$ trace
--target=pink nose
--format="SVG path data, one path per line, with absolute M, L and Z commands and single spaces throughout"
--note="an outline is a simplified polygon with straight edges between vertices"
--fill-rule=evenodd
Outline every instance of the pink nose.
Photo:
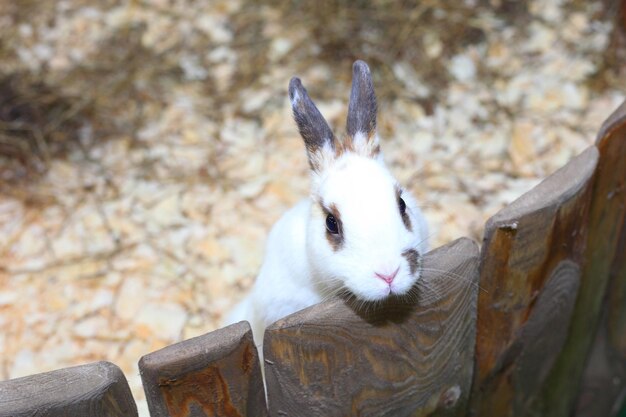
M 395 271 L 390 274 L 384 274 L 377 272 L 375 272 L 375 275 L 379 278 L 385 281 L 386 283 L 391 284 L 394 279 L 396 276 L 399 270 L 399 266 Z

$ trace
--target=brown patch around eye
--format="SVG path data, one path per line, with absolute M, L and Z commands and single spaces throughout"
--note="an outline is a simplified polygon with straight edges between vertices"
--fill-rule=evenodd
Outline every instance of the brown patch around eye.
M 406 228 L 409 232 L 412 232 L 412 223 L 407 211 L 409 207 L 406 207 L 404 213 L 400 208 L 400 202 L 402 191 L 399 187 L 396 187 L 396 200 L 398 203 L 398 209 L 399 209 L 402 220 Z
M 401 254 L 406 258 L 409 265 L 410 274 L 415 275 L 421 268 L 421 258 L 418 251 L 414 249 L 408 249 Z
M 337 224 L 338 229 L 338 233 L 334 234 L 327 230 L 325 231 L 327 239 L 332 249 L 336 252 L 340 250 L 343 246 L 344 240 L 343 229 L 340 212 L 335 204 L 333 203 L 326 207 L 323 202 L 320 201 L 320 206 L 322 210 L 324 217 L 324 221 L 326 221 L 326 218 L 329 214 L 333 216 Z

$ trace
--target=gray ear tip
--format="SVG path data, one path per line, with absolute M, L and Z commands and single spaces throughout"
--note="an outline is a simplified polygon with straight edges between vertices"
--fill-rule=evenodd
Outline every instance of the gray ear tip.
M 291 89 L 302 85 L 301 80 L 297 77 L 292 77 L 290 80 L 289 84 L 289 88 Z
M 294 95 L 296 91 L 304 89 L 303 88 L 301 81 L 298 77 L 292 77 L 289 83 L 289 88 L 288 86 L 290 100 L 293 100 Z
M 370 70 L 368 64 L 361 60 L 358 60 L 353 63 L 353 74 L 356 74 L 355 75 L 360 73 L 368 75 L 370 74 Z

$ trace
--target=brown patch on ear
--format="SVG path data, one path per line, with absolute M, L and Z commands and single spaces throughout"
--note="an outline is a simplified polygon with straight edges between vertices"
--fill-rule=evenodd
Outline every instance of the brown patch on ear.
M 371 157 L 374 158 L 379 156 L 381 149 L 379 144 L 377 144 L 372 150 L 370 154 Z
M 352 152 L 365 157 L 374 158 L 378 157 L 381 151 L 379 140 L 375 131 L 372 131 L 367 134 L 365 143 L 358 146 L 355 145 L 354 138 L 348 134 L 344 136 L 344 138 L 340 145 L 342 149 L 335 148 L 335 152 L 336 156 L 341 156 L 345 152 Z
M 402 253 L 402 256 L 405 257 L 409 265 L 410 274 L 415 275 L 421 268 L 421 258 L 418 251 L 414 249 L 408 249 Z
M 335 138 L 334 151 L 335 151 L 334 155 L 337 160 L 340 156 L 342 156 L 346 151 L 346 149 L 343 141 L 337 138 Z
M 368 156 L 372 158 L 377 158 L 380 153 L 381 150 L 379 142 L 378 143 L 377 133 L 374 129 L 373 131 L 368 132 L 367 138 L 367 142 Z
M 350 152 L 355 152 L 354 144 L 351 137 L 347 135 L 343 137 L 343 140 L 335 139 L 335 145 L 334 149 L 335 153 L 335 158 L 337 159 L 345 153 Z
M 333 203 L 326 207 L 322 201 L 320 201 L 320 206 L 324 215 L 324 220 L 330 214 L 334 217 L 337 223 L 339 233 L 337 234 L 330 233 L 327 229 L 325 231 L 327 239 L 333 251 L 336 252 L 340 250 L 343 246 L 344 242 L 343 227 L 340 213 L 336 205 Z

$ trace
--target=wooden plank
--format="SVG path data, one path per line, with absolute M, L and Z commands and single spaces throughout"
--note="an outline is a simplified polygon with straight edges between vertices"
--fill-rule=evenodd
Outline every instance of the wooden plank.
M 604 124 L 600 132 L 597 143 L 601 154 L 601 167 L 597 187 L 597 195 L 604 196 L 611 204 L 598 215 L 606 224 L 605 228 L 610 228 L 610 221 L 614 218 L 613 230 L 618 231 L 619 237 L 611 236 L 611 241 L 605 242 L 608 252 L 613 247 L 613 258 L 609 275 L 610 283 L 607 316 L 607 330 L 611 346 L 626 360 L 626 161 L 626 100 Z M 622 8 L 626 11 L 624 4 Z
M 544 286 L 528 319 L 521 328 L 519 340 L 520 344 L 514 348 L 519 352 L 512 374 L 515 387 L 517 391 L 515 398 L 518 403 L 512 405 L 519 410 L 525 410 L 527 404 L 541 392 L 543 383 L 552 369 L 555 362 L 566 341 L 568 329 L 580 281 L 580 270 L 577 264 L 569 260 L 564 260 L 558 264 Z
M 615 256 L 611 269 L 607 305 L 607 335 L 611 347 L 614 351 L 614 355 L 621 360 L 619 363 L 622 368 L 622 374 L 623 387 L 626 386 L 626 353 L 626 216 L 623 216 L 622 223 L 622 231 L 620 239 L 616 247 Z M 626 161 L 626 152 L 624 156 Z
M 397 299 L 369 309 L 356 311 L 343 300 L 338 299 L 316 305 L 279 321 L 266 330 L 264 343 L 265 368 L 270 416 L 392 416 L 396 417 L 422 415 L 437 416 L 464 415 L 472 378 L 477 288 L 478 248 L 470 239 L 460 239 L 425 255 L 423 275 L 416 288 L 415 297 L 401 301 Z
M 225 417 L 262 416 L 267 415 L 262 377 L 256 347 L 253 342 L 251 329 L 247 322 L 240 322 L 213 332 L 172 345 L 142 357 L 138 363 L 151 417 L 170 417 L 221 416 Z
M 83 416 L 96 417 L 100 416 L 115 417 L 137 417 L 137 409 L 133 399 L 126 379 L 120 369 L 114 364 L 107 362 L 98 362 L 89 364 L 77 366 L 0 382 L 0 417 L 50 417 Z
M 626 388 L 624 376 L 624 358 L 617 355 L 615 350 L 608 344 L 606 326 L 601 326 L 596 337 L 590 356 L 587 361 L 583 376 L 582 385 L 576 400 L 576 409 L 574 415 L 578 417 L 602 417 L 617 416 L 621 407 L 626 407 Z
M 486 224 L 480 269 L 480 285 L 485 291 L 479 293 L 476 356 L 476 368 L 470 409 L 475 416 L 494 416 L 547 415 L 540 398 L 569 338 L 568 331 L 580 282 L 580 274 L 587 237 L 587 219 L 590 202 L 592 181 L 598 158 L 597 148 L 591 147 L 530 191 L 491 218 Z
M 589 262 L 585 272 L 589 277 L 590 287 L 596 290 L 587 297 L 582 307 L 602 305 L 604 309 L 592 350 L 584 372 L 584 376 L 577 402 L 576 417 L 588 417 L 617 415 L 621 406 L 626 406 L 626 161 L 626 101 L 609 118 L 604 124 L 598 136 L 597 145 L 600 151 L 600 160 L 594 194 L 594 203 L 592 207 L 590 243 L 588 252 Z M 586 315 L 578 335 L 587 329 L 595 327 L 594 321 L 597 317 Z M 608 285 L 605 298 L 603 289 L 604 285 Z

